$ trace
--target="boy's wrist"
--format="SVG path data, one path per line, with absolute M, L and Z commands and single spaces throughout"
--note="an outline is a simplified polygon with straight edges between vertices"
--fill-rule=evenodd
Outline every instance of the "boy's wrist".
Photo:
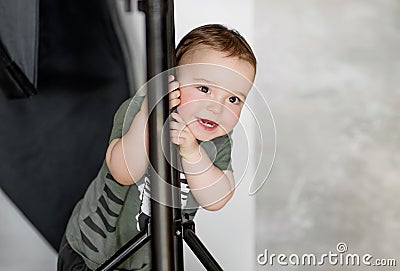
M 188 162 L 193 164 L 198 162 L 201 160 L 202 156 L 200 149 L 200 145 L 196 143 L 191 146 L 184 147 L 181 145 L 179 149 L 179 154 L 181 155 L 182 159 L 186 160 Z
M 199 162 L 202 158 L 202 154 L 201 154 L 200 150 L 196 150 L 192 152 L 188 152 L 182 151 L 180 150 L 179 152 L 182 158 L 182 159 L 191 164 L 195 164 Z

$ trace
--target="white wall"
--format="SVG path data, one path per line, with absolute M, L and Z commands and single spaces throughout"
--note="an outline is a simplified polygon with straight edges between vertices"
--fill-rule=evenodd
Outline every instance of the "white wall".
M 248 178 L 247 174 L 238 187 L 234 196 L 228 204 L 221 211 L 211 212 L 200 210 L 195 219 L 198 235 L 225 270 L 254 270 L 255 258 L 255 231 L 254 227 L 255 213 L 255 200 L 248 195 Z M 175 22 L 177 43 L 190 30 L 200 25 L 212 23 L 219 23 L 238 30 L 252 46 L 254 41 L 253 8 L 253 1 L 225 0 L 207 0 L 203 1 L 189 0 L 175 0 Z M 253 137 L 252 129 L 248 129 L 251 125 L 245 126 L 247 137 L 242 134 L 242 129 L 235 131 L 233 135 L 234 146 L 233 151 L 233 165 L 236 181 L 241 180 L 248 158 L 247 154 L 251 152 L 247 149 L 248 139 Z M 188 248 L 185 252 L 185 262 L 186 270 L 195 271 L 204 269 Z M 250 116 L 246 110 L 240 119 L 245 123 L 251 123 Z M 251 169 L 246 169 L 251 173 Z

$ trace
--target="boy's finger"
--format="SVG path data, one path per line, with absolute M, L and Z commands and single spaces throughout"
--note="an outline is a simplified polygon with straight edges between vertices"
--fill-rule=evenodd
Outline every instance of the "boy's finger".
M 171 117 L 175 119 L 176 121 L 181 123 L 186 124 L 179 114 L 174 112 L 174 113 L 171 114 Z
M 170 140 L 173 144 L 179 145 L 179 142 L 177 138 L 175 138 L 171 137 Z
M 177 131 L 172 132 L 171 130 L 170 138 L 171 142 L 173 142 L 175 144 L 180 145 L 182 143 L 182 139 L 179 135 L 178 131 Z
M 175 100 L 171 100 L 170 103 L 170 109 L 171 109 L 179 105 L 180 104 L 180 100 L 178 99 L 173 99 Z
M 171 92 L 178 89 L 179 87 L 179 82 L 177 81 L 173 81 L 174 82 L 170 82 L 168 85 L 168 91 Z
M 170 133 L 170 138 L 173 139 L 174 137 L 174 139 L 178 138 L 178 134 L 180 134 L 175 130 L 171 130 Z
M 170 129 L 172 130 L 176 130 L 181 131 L 185 129 L 186 127 L 186 125 L 184 124 L 173 121 L 171 121 L 170 124 Z
M 169 93 L 169 97 L 170 101 L 172 99 L 179 98 L 180 96 L 180 91 L 181 90 L 177 89 Z
M 170 98 L 169 103 L 172 104 L 176 105 L 180 103 L 180 99 L 178 98 L 173 98 L 175 99 L 171 99 Z
M 168 77 L 168 81 L 169 83 L 173 81 L 175 79 L 174 75 L 169 75 Z

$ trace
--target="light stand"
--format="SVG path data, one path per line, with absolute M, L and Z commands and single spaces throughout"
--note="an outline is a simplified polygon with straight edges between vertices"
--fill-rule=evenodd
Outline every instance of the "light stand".
M 102 271 L 113 270 L 151 239 L 152 255 L 152 269 L 159 271 L 184 271 L 183 256 L 183 238 L 207 270 L 222 270 L 222 269 L 196 235 L 193 221 L 182 222 L 181 208 L 175 206 L 181 206 L 179 172 L 166 160 L 168 156 L 174 166 L 178 157 L 176 146 L 171 146 L 169 136 L 169 129 L 163 133 L 163 126 L 169 127 L 168 120 L 169 116 L 168 81 L 165 71 L 174 66 L 175 45 L 174 38 L 174 9 L 173 0 L 139 0 L 138 4 L 139 10 L 145 12 L 146 18 L 147 78 L 152 81 L 148 85 L 148 100 L 150 105 L 157 105 L 149 113 L 149 144 L 150 162 L 153 169 L 150 173 L 152 201 L 151 206 L 151 221 L 146 230 L 142 231 L 120 249 L 109 259 L 102 264 L 96 271 Z M 126 7 L 130 8 L 130 0 L 126 0 Z M 162 147 L 162 142 L 168 143 Z M 161 185 L 164 181 L 168 185 Z M 171 189 L 174 187 L 179 189 Z

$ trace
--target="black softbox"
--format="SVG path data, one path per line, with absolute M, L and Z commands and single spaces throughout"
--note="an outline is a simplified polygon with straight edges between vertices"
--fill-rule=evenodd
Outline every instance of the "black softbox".
M 126 52 L 122 37 L 118 30 L 118 19 L 116 15 L 116 0 L 67 0 L 0 0 L 0 183 L 1 187 L 49 242 L 54 248 L 58 247 L 68 219 L 73 207 L 99 169 L 104 158 L 112 123 L 113 115 L 118 107 L 135 89 L 132 71 L 128 69 Z

